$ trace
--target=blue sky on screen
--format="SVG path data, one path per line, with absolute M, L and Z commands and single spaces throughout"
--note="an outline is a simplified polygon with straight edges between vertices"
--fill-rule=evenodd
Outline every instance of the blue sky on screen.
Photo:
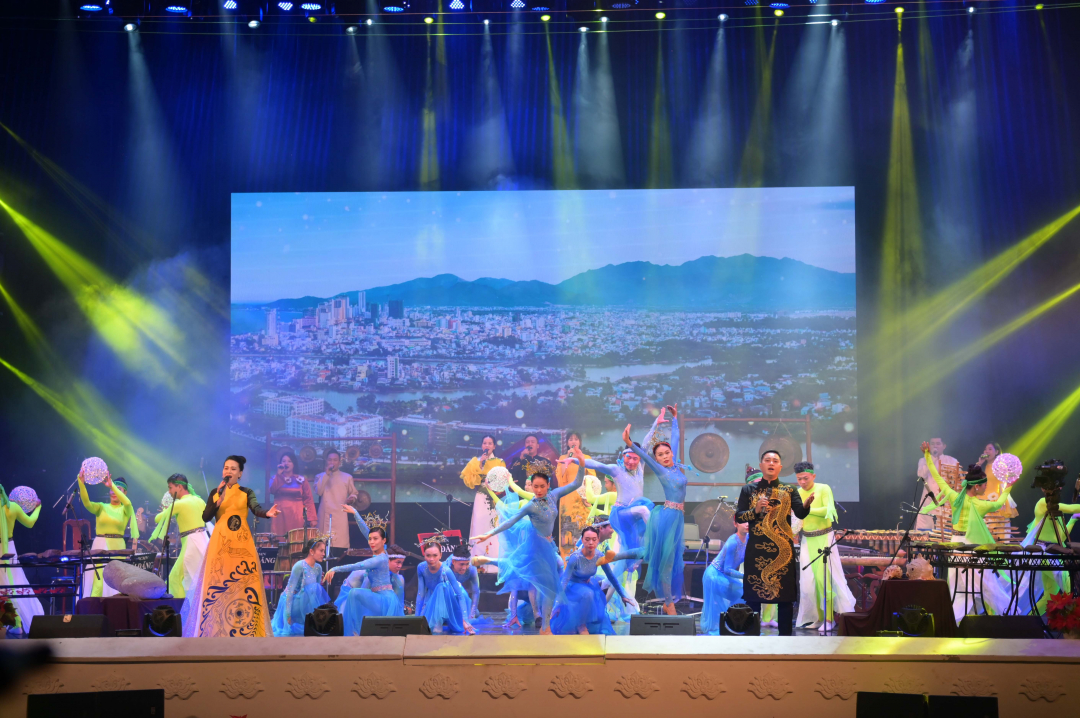
M 257 302 L 310 295 L 323 297 L 447 273 L 469 280 L 489 277 L 557 283 L 589 269 L 632 261 L 677 265 L 708 255 L 729 256 L 744 254 L 794 259 L 822 268 L 846 273 L 855 272 L 855 204 L 853 187 L 780 188 L 359 193 L 248 193 L 232 195 L 232 302 Z

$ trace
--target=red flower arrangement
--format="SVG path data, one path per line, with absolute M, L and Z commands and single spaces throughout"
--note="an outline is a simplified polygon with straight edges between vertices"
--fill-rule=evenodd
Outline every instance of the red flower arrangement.
M 17 614 L 13 603 L 7 599 L 0 598 L 0 625 L 8 627 L 12 627 L 16 625 Z
M 1068 592 L 1064 592 L 1051 595 L 1048 601 L 1046 614 L 1048 619 L 1048 625 L 1051 629 L 1065 631 L 1074 631 L 1080 628 L 1080 599 Z

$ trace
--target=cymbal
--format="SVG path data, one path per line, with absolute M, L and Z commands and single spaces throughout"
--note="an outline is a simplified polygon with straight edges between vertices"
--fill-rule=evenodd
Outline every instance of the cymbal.
M 730 504 L 721 505 L 717 499 L 700 502 L 691 514 L 699 529 L 699 535 L 704 536 L 712 521 L 712 528 L 708 535 L 713 548 L 717 548 L 715 542 L 725 541 L 735 531 L 733 523 L 734 509 Z M 719 509 L 719 514 L 712 519 Z
M 366 491 L 361 489 L 357 493 L 356 497 L 352 504 L 358 511 L 365 511 L 370 507 L 372 502 L 370 494 Z
M 803 460 L 802 446 L 788 436 L 769 436 L 761 444 L 758 451 L 759 458 L 765 451 L 774 450 L 780 453 L 782 464 L 781 476 L 789 476 L 793 474 L 795 464 Z
M 726 465 L 730 457 L 730 449 L 726 441 L 721 435 L 714 433 L 706 433 L 698 436 L 693 440 L 689 449 L 690 463 L 698 470 L 707 473 L 715 473 L 721 471 Z

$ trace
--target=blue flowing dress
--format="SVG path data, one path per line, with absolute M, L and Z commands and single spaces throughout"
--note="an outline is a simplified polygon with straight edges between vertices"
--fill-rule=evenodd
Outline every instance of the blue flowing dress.
M 703 632 L 709 635 L 718 635 L 721 616 L 732 604 L 742 601 L 743 591 L 743 574 L 738 570 L 745 558 L 746 542 L 735 533 L 727 539 L 720 552 L 707 568 L 703 577 L 704 600 L 701 616 L 701 627 Z
M 394 589 L 389 568 L 389 556 L 384 552 L 354 564 L 344 565 L 335 568 L 334 572 L 351 572 L 362 570 L 367 572 L 366 578 L 370 583 L 370 588 L 350 586 L 348 592 L 343 589 L 335 604 L 344 618 L 345 635 L 359 635 L 364 616 L 404 616 L 404 609 Z M 369 536 L 370 530 L 358 513 L 353 515 L 365 539 Z
M 452 564 L 453 558 L 449 558 L 444 561 L 443 565 L 451 572 L 452 576 L 469 598 L 469 609 L 465 618 L 475 615 L 478 604 L 479 596 L 479 580 L 477 568 L 470 564 L 464 574 L 459 574 L 453 570 Z
M 417 567 L 417 584 L 416 615 L 425 617 L 432 632 L 465 633 L 464 625 L 468 617 L 468 596 L 449 567 L 440 564 L 436 572 L 432 573 L 425 562 Z
M 598 567 L 597 563 L 604 555 L 598 552 L 590 559 L 585 557 L 581 551 L 576 551 L 566 559 L 566 567 L 562 576 L 559 597 L 553 609 L 550 626 L 553 634 L 569 635 L 579 633 L 579 629 L 584 625 L 590 634 L 615 634 L 607 610 L 607 597 L 596 575 Z M 599 566 L 621 599 L 626 596 L 607 563 Z
M 510 556 L 521 543 L 526 533 L 535 531 L 530 522 L 521 522 L 498 535 L 500 552 L 499 556 L 505 558 Z M 523 499 L 508 489 L 505 496 L 500 499 L 496 500 L 496 510 L 499 517 L 499 525 L 509 521 L 521 510 L 525 503 Z M 501 559 L 497 562 L 500 572 L 498 584 L 502 587 L 501 593 L 507 593 L 515 591 L 528 591 L 533 587 L 519 577 L 507 581 L 503 575 L 504 568 Z
M 559 554 L 552 540 L 554 524 L 559 512 L 559 499 L 583 485 L 585 469 L 579 466 L 575 480 L 566 486 L 551 489 L 544 498 L 534 498 L 526 502 L 525 506 L 507 521 L 502 523 L 492 532 L 492 536 L 510 530 L 523 519 L 528 518 L 533 530 L 523 531 L 521 542 L 509 555 L 500 558 L 498 584 L 502 587 L 499 593 L 507 593 L 523 583 L 536 589 L 543 605 L 546 616 L 557 597 L 561 571 Z
M 323 567 L 318 562 L 311 566 L 304 560 L 293 566 L 287 586 L 280 598 L 271 623 L 274 636 L 303 636 L 306 615 L 310 613 L 316 608 L 330 602 L 330 597 L 321 583 L 323 576 Z

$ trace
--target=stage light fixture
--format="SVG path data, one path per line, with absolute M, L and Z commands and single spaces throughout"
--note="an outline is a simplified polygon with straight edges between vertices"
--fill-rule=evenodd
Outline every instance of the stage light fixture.
M 452 0 L 449 6 L 451 10 L 458 11 L 465 9 L 465 4 L 460 0 Z
M 525 4 L 523 0 L 513 0 L 511 3 L 511 8 L 516 9 L 521 9 L 525 7 Z
M 123 30 L 126 32 L 134 32 L 139 28 L 133 23 L 128 23 L 123 26 Z
M 373 20 L 371 18 L 367 18 L 365 22 L 366 25 L 370 26 L 373 24 Z
M 720 13 L 722 14 L 718 15 L 718 20 L 723 23 L 727 21 L 728 17 L 729 16 L 725 13 Z
M 358 29 L 356 26 L 350 25 L 345 28 L 345 32 L 350 35 L 354 35 L 357 33 Z
M 602 16 L 600 19 L 601 24 L 602 23 L 606 23 L 608 22 L 608 18 L 606 16 Z
M 551 19 L 550 15 L 545 14 L 540 17 L 541 21 L 546 23 L 547 22 Z
M 80 6 L 80 10 L 88 12 L 99 12 L 102 10 L 102 6 L 95 4 L 85 4 Z
M 1045 6 L 1041 3 L 1035 5 L 1035 9 L 1038 10 L 1042 10 L 1044 7 Z
M 665 13 L 661 11 L 656 13 L 655 14 L 656 19 L 662 20 L 666 17 L 666 13 Z
M 899 14 L 903 14 L 904 10 L 905 9 L 901 6 L 895 8 L 895 13 Z
M 830 21 L 831 26 L 835 27 L 839 25 L 840 21 L 838 19 L 834 19 Z
M 404 12 L 405 8 L 401 6 L 393 5 L 383 6 L 383 12 L 394 13 L 400 13 Z
M 583 26 L 578 28 L 581 33 L 586 33 L 588 30 L 588 28 Z
M 259 20 L 253 19 L 248 22 L 248 27 L 252 29 L 254 29 L 258 28 L 261 24 Z
M 631 4 L 626 2 L 618 2 L 614 3 L 610 6 L 614 9 L 629 9 L 631 6 Z
M 975 13 L 975 7 L 971 6 L 969 6 L 968 10 L 967 10 L 969 14 L 971 14 Z
M 778 18 L 783 16 L 785 12 L 781 9 L 775 9 L 774 11 L 774 15 Z
M 424 23 L 429 25 L 433 23 L 434 19 L 433 18 L 429 16 L 424 18 Z
M 223 9 L 228 10 L 234 10 L 237 8 L 237 4 L 235 0 L 226 0 L 223 4 Z
M 189 11 L 187 7 L 179 5 L 170 5 L 165 8 L 167 12 L 178 14 L 184 14 Z
M 304 3 L 299 7 L 306 11 L 317 11 L 322 9 L 322 5 L 318 3 Z
M 293 2 L 284 1 L 278 3 L 278 7 L 282 10 L 287 12 L 292 10 L 293 6 Z
M 784 2 L 774 2 L 770 4 L 770 8 L 779 9 L 786 9 L 790 7 L 788 3 Z
M 490 20 L 488 19 L 484 19 L 482 23 L 486 26 L 490 24 Z

